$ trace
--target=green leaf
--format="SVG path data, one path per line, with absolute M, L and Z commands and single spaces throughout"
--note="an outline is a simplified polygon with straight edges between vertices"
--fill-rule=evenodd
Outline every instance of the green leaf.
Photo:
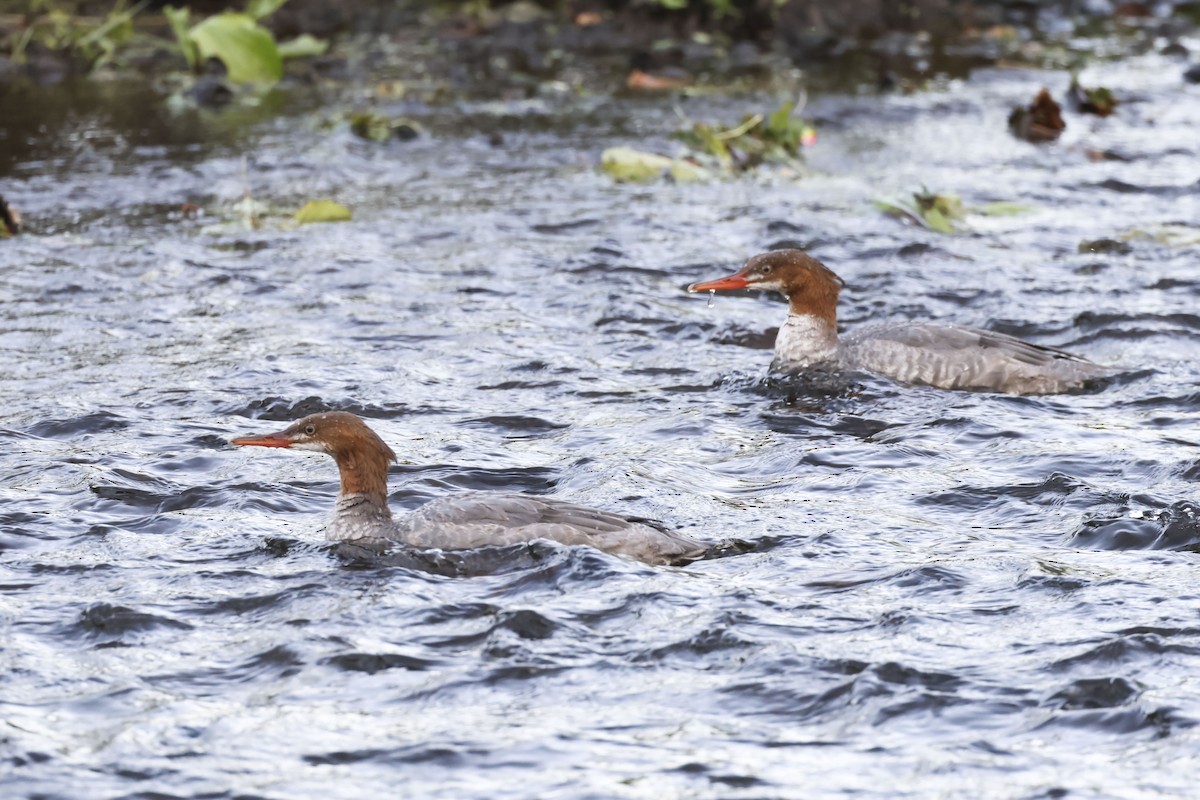
M 258 20 L 270 15 L 287 2 L 287 0 L 248 0 L 246 7 L 245 14 L 253 19 Z
M 733 164 L 732 157 L 726 144 L 708 125 L 697 124 L 694 130 L 700 145 L 697 149 L 710 154 L 716 158 L 723 169 L 731 169 Z
M 239 83 L 251 82 L 270 83 L 278 81 L 283 75 L 282 61 L 272 33 L 259 26 L 250 16 L 233 13 L 223 13 L 204 20 L 190 30 L 189 37 L 198 50 L 200 62 L 212 57 L 218 58 L 226 66 L 229 80 Z
M 923 188 L 922 192 L 914 193 L 913 198 L 923 217 L 927 217 L 930 212 L 935 211 L 947 221 L 962 219 L 966 214 L 960 198 L 954 195 L 943 195 L 930 192 Z
M 928 208 L 923 215 L 923 219 L 926 225 L 933 230 L 945 234 L 952 234 L 956 232 L 948 218 L 938 208 Z
M 872 201 L 877 207 L 889 215 L 903 218 L 943 234 L 952 234 L 957 232 L 953 225 L 951 218 L 936 202 L 926 202 L 938 196 L 915 194 L 913 199 L 917 201 L 912 207 L 901 202 L 895 202 L 877 199 Z
M 199 50 L 190 37 L 189 26 L 189 9 L 185 7 L 179 8 L 168 6 L 164 8 L 164 13 L 177 39 L 180 48 L 190 68 L 195 69 L 200 61 Z
M 346 206 L 331 200 L 314 200 L 308 202 L 294 214 L 294 219 L 301 224 L 324 222 L 333 222 L 348 221 L 352 218 L 350 210 Z
M 710 171 L 692 162 L 680 159 L 675 159 L 670 166 L 670 174 L 673 180 L 680 183 L 704 182 L 712 179 L 713 175 Z
M 614 147 L 603 151 L 601 158 L 601 169 L 619 182 L 647 182 L 659 179 L 668 174 L 676 181 L 681 183 L 711 180 L 713 175 L 710 171 L 689 161 L 671 158 L 626 147 Z
M 277 48 L 280 56 L 284 59 L 318 56 L 323 54 L 329 49 L 329 42 L 315 37 L 306 33 L 292 39 L 279 43 Z
M 769 115 L 767 123 L 767 130 L 774 138 L 783 138 L 791 126 L 791 116 L 792 112 L 795 107 L 795 101 L 785 101 L 778 109 Z
M 632 182 L 644 182 L 654 180 L 662 176 L 672 165 L 672 160 L 664 156 L 645 152 L 626 147 L 613 147 L 605 150 L 601 157 L 601 169 L 617 181 Z
M 884 213 L 893 216 L 910 218 L 915 221 L 919 221 L 919 215 L 913 210 L 894 202 L 876 199 L 871 202 Z
M 352 133 L 361 138 L 383 143 L 392 137 L 392 121 L 385 116 L 370 111 L 350 115 L 350 126 Z
M 1000 201 L 986 204 L 972 209 L 971 212 L 987 216 L 1012 216 L 1026 213 L 1033 210 L 1032 206 L 1011 202 Z
M 1120 238 L 1126 241 L 1147 240 L 1170 246 L 1185 247 L 1192 247 L 1200 244 L 1200 229 L 1179 224 L 1164 224 L 1145 229 L 1133 229 L 1122 234 Z

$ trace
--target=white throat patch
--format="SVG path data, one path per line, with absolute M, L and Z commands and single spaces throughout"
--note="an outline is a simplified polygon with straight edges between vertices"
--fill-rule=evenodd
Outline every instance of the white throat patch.
M 836 330 L 825 320 L 810 314 L 790 314 L 778 334 L 775 346 L 775 360 L 772 365 L 774 369 L 791 369 L 816 365 L 833 361 L 837 358 L 838 344 Z

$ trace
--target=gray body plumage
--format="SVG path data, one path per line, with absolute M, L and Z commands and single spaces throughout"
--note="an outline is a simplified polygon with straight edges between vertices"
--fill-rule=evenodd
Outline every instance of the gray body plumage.
M 819 320 L 792 315 L 779 332 L 772 370 L 793 373 L 819 364 L 869 372 L 907 383 L 949 389 L 994 391 L 1025 395 L 1058 393 L 1079 388 L 1087 381 L 1114 374 L 1113 370 L 1059 349 L 1030 343 L 1008 335 L 965 326 L 910 322 L 876 325 L 851 331 L 839 338 Z
M 414 548 L 456 550 L 509 545 L 543 538 L 567 545 L 587 545 L 612 553 L 629 556 L 651 564 L 673 564 L 700 558 L 708 549 L 708 545 L 616 514 L 553 499 L 520 494 L 473 492 L 436 499 L 396 520 L 363 496 L 340 496 L 326 538 L 335 541 L 384 539 Z

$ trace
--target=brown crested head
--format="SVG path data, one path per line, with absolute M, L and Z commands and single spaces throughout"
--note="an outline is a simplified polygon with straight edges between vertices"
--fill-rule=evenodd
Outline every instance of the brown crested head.
M 779 292 L 788 298 L 791 314 L 806 314 L 823 318 L 834 324 L 836 320 L 836 307 L 839 294 L 845 282 L 820 262 L 798 248 L 765 252 L 751 257 L 738 272 L 724 278 L 695 284 L 688 288 L 692 292 L 715 290 L 750 289 Z
M 309 415 L 276 433 L 231 439 L 232 445 L 274 447 L 322 452 L 333 456 L 339 468 L 342 494 L 363 494 L 386 507 L 386 486 L 388 465 L 396 460 L 395 454 L 382 439 L 357 416 L 348 412 L 333 411 Z

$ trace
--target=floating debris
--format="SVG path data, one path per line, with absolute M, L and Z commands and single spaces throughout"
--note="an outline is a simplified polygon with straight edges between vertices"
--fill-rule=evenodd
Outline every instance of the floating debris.
M 692 150 L 716 160 L 722 169 L 729 172 L 744 172 L 766 162 L 780 163 L 800 168 L 801 148 L 816 141 L 816 130 L 793 114 L 798 110 L 796 101 L 786 101 L 769 115 L 749 114 L 736 126 L 724 130 L 699 121 L 673 134 L 672 138 L 681 141 Z
M 12 206 L 0 195 L 0 238 L 7 238 L 19 234 L 21 230 L 21 221 L 20 216 L 16 209 Z
M 424 130 L 418 123 L 402 118 L 394 118 L 372 111 L 353 113 L 349 118 L 351 131 L 361 138 L 381 143 L 393 139 L 408 141 L 418 138 Z
M 710 180 L 714 175 L 699 165 L 682 159 L 676 159 L 627 147 L 615 147 L 604 150 L 601 157 L 601 170 L 619 182 L 648 182 L 668 176 L 678 182 L 693 182 Z
M 692 82 L 690 78 L 652 74 L 636 68 L 631 71 L 626 80 L 626 88 L 636 91 L 669 91 L 681 89 L 689 86 Z
M 293 215 L 296 222 L 302 224 L 349 221 L 352 217 L 350 208 L 331 200 L 310 200 Z
M 1124 255 L 1132 252 L 1132 246 L 1126 242 L 1117 240 L 1110 238 L 1104 238 L 1095 240 L 1081 242 L 1078 246 L 1077 251 L 1082 254 L 1107 254 Z
M 1174 247 L 1192 247 L 1200 245 L 1200 228 L 1181 224 L 1164 224 L 1142 229 L 1133 229 L 1122 233 L 1120 238 L 1125 241 L 1146 241 Z
M 914 193 L 911 201 L 874 200 L 875 205 L 889 215 L 909 220 L 936 232 L 950 234 L 961 232 L 965 227 L 962 223 L 969 214 L 996 217 L 1018 215 L 1032 210 L 1030 206 L 1008 201 L 994 202 L 975 207 L 966 207 L 957 195 L 934 193 L 923 187 L 922 191 Z
M 960 198 L 954 195 L 942 195 L 923 190 L 912 195 L 912 202 L 902 201 L 896 202 L 876 199 L 875 205 L 889 215 L 908 219 L 922 226 L 940 233 L 951 234 L 959 232 L 954 223 L 965 218 L 965 211 Z
M 1068 90 L 1068 95 L 1074 107 L 1081 112 L 1093 114 L 1104 117 L 1111 115 L 1119 103 L 1112 91 L 1105 87 L 1085 88 L 1078 81 L 1076 76 L 1072 76 L 1072 81 Z
M 1051 96 L 1048 89 L 1043 88 L 1029 107 L 1018 107 L 1013 110 L 1008 119 L 1008 124 L 1014 135 L 1031 142 L 1044 142 L 1056 140 L 1066 127 L 1061 115 L 1061 107 Z

